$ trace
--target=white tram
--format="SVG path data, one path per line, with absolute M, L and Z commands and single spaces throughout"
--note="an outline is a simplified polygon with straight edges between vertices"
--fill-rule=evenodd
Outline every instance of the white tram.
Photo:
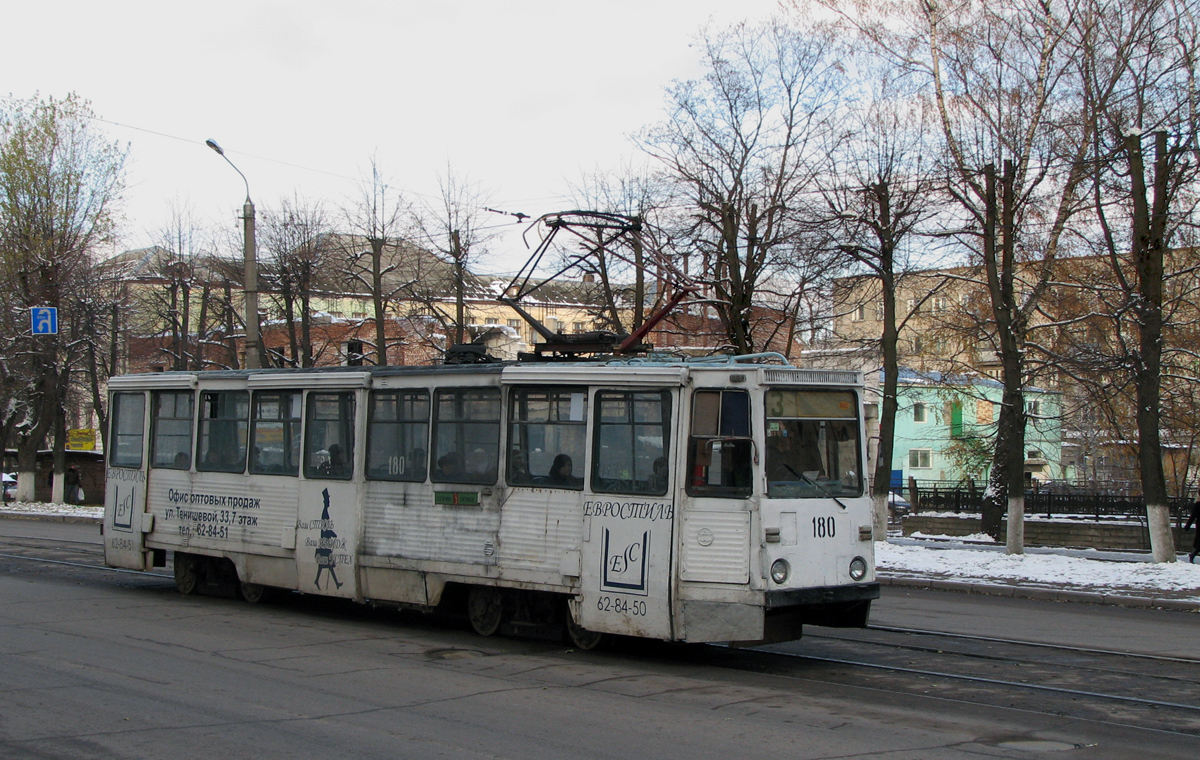
M 799 638 L 803 624 L 863 626 L 879 589 L 874 576 L 870 502 L 865 494 L 861 375 L 854 372 L 804 370 L 767 364 L 762 356 L 719 361 L 498 364 L 494 365 L 154 373 L 111 378 L 111 429 L 104 525 L 106 563 L 136 570 L 163 565 L 173 551 L 176 582 L 184 593 L 221 583 L 255 602 L 273 588 L 425 609 L 463 605 L 475 630 L 487 636 L 506 624 L 563 622 L 576 645 L 590 648 L 606 633 L 695 642 L 766 642 Z

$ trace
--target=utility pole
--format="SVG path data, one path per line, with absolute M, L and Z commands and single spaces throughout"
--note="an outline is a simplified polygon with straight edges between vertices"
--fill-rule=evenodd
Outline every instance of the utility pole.
M 452 230 L 451 237 L 452 255 L 454 259 L 456 294 L 456 328 L 455 345 L 461 345 L 464 341 L 464 327 L 465 315 L 464 292 L 464 277 L 463 254 L 458 230 Z

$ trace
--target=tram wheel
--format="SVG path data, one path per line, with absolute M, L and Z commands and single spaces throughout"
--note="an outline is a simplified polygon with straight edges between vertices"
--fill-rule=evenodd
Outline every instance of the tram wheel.
M 196 592 L 199 582 L 199 569 L 200 561 L 198 557 L 192 554 L 176 552 L 174 556 L 174 578 L 179 592 L 184 595 L 190 595 Z
M 473 630 L 481 636 L 492 636 L 499 628 L 503 619 L 503 598 L 501 592 L 497 589 L 488 587 L 472 586 L 468 595 L 467 606 L 468 618 Z
M 585 651 L 593 650 L 602 644 L 606 638 L 605 634 L 588 630 L 577 624 L 574 620 L 568 608 L 564 620 L 567 637 L 571 643 L 578 649 Z
M 257 604 L 265 600 L 269 595 L 270 589 L 266 586 L 260 584 L 245 582 L 240 582 L 239 587 L 240 596 L 245 601 L 251 604 Z

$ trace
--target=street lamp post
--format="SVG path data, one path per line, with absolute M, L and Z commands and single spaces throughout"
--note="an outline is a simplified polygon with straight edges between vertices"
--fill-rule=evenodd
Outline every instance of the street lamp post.
M 255 221 L 255 209 L 250 197 L 248 182 L 245 176 L 225 154 L 223 150 L 215 140 L 209 138 L 205 144 L 227 161 L 242 178 L 246 186 L 246 196 L 243 208 L 244 234 L 244 289 L 246 340 L 246 356 L 245 363 L 247 369 L 257 369 L 261 367 L 261 351 L 259 331 Z

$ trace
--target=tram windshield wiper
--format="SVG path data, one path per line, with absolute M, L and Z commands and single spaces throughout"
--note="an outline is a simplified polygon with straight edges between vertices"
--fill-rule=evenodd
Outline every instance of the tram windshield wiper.
M 844 510 L 848 509 L 847 505 L 820 483 L 804 473 L 798 472 L 787 463 L 783 463 L 784 468 L 803 481 L 810 483 L 818 488 L 820 491 L 833 500 Z

